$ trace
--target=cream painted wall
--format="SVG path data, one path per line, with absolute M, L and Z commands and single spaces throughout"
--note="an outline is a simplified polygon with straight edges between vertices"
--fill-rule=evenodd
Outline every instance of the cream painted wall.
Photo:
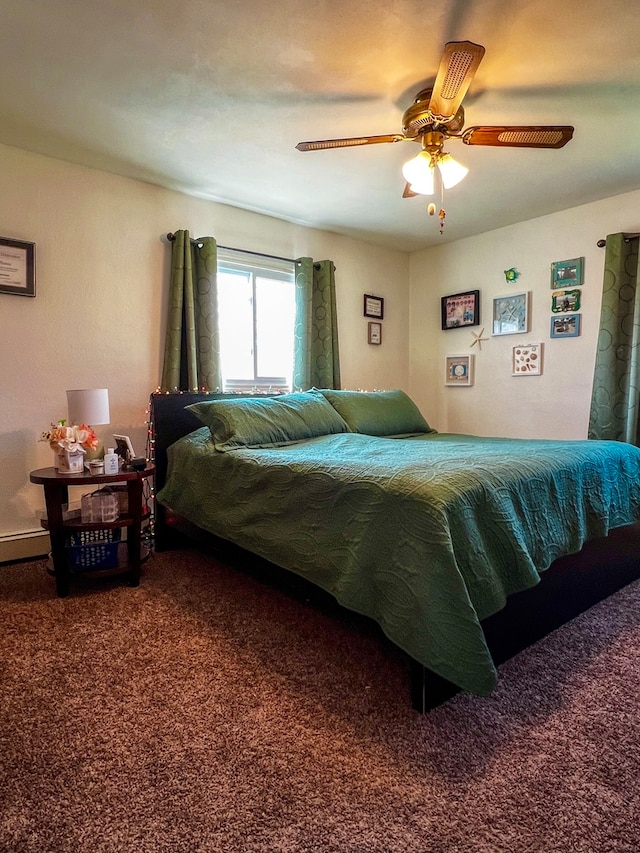
M 28 482 L 29 470 L 51 464 L 51 451 L 37 439 L 53 418 L 66 417 L 66 388 L 106 387 L 110 390 L 111 425 L 97 430 L 107 444 L 113 432 L 131 435 L 135 448 L 143 451 L 146 437 L 146 408 L 149 394 L 158 387 L 163 349 L 164 309 L 170 248 L 163 235 L 180 228 L 188 228 L 194 236 L 213 234 L 221 244 L 289 257 L 308 255 L 317 259 L 330 258 L 336 263 L 336 273 L 343 388 L 408 387 L 409 259 L 407 255 L 111 175 L 0 145 L 0 236 L 36 242 L 37 294 L 35 299 L 0 294 L 0 368 L 2 399 L 0 415 L 0 561 L 24 556 L 24 542 L 39 529 L 34 511 L 43 505 L 42 489 Z M 369 346 L 362 304 L 365 291 L 386 298 L 383 346 Z
M 410 263 L 410 392 L 431 424 L 440 431 L 516 437 L 582 439 L 587 437 L 591 390 L 600 315 L 604 253 L 595 243 L 609 233 L 640 230 L 640 192 L 636 191 L 413 254 Z M 574 257 L 585 257 L 585 275 L 582 289 L 582 332 L 578 338 L 550 339 L 551 298 L 550 263 Z M 445 331 L 440 330 L 440 302 L 441 296 L 479 288 L 481 300 L 481 322 L 474 332 L 484 329 L 486 339 L 479 352 L 470 327 Z M 523 291 L 531 292 L 529 333 L 491 337 L 493 297 Z M 517 343 L 544 342 L 544 363 L 542 376 L 511 376 L 512 347 Z M 448 387 L 444 385 L 445 355 L 475 353 L 475 381 L 472 387 Z M 504 271 L 514 266 L 521 274 L 515 284 L 506 283 Z
M 37 243 L 37 297 L 33 299 L 0 294 L 0 561 L 28 555 L 30 537 L 43 541 L 34 513 L 43 503 L 41 488 L 27 482 L 29 470 L 51 464 L 50 448 L 37 440 L 52 419 L 65 416 L 67 387 L 109 387 L 113 423 L 99 432 L 107 442 L 113 432 L 129 434 L 138 448 L 145 448 L 147 397 L 158 385 L 163 348 L 164 310 L 170 252 L 164 234 L 185 226 L 195 235 L 214 234 L 221 244 L 292 257 L 332 258 L 336 262 L 343 388 L 404 388 L 413 396 L 427 418 L 441 431 L 532 437 L 584 438 L 586 434 L 599 314 L 604 251 L 595 242 L 615 230 L 638 230 L 640 192 L 630 193 L 408 256 L 359 242 L 0 145 L 0 235 Z M 576 339 L 550 340 L 550 262 L 576 256 L 586 257 L 582 335 Z M 440 331 L 440 296 L 473 288 L 481 290 L 482 327 L 488 339 L 477 352 L 470 329 Z M 532 292 L 531 331 L 526 335 L 491 338 L 491 298 L 520 289 Z M 541 377 L 511 377 L 511 347 L 515 342 L 544 341 L 545 371 Z M 472 388 L 444 387 L 445 354 L 476 353 L 476 381 Z M 362 296 L 366 291 L 386 298 L 382 347 L 367 345 L 367 321 L 362 314 Z M 506 284 L 503 271 L 514 266 L 522 273 L 516 285 Z

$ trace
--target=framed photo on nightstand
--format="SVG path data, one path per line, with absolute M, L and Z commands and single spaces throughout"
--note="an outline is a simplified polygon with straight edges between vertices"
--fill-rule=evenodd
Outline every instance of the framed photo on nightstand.
M 124 463 L 129 463 L 136 455 L 129 436 L 114 434 L 114 439 L 116 446 L 116 454 L 121 457 Z

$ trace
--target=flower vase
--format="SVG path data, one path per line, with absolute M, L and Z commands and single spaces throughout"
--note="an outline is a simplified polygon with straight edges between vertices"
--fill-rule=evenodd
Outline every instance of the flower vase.
M 84 466 L 84 452 L 71 452 L 62 448 L 56 448 L 54 451 L 54 467 L 60 473 L 82 473 Z

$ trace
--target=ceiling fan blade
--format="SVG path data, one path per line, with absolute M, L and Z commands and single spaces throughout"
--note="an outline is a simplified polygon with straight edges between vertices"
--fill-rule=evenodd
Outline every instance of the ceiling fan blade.
M 419 194 L 411 190 L 410 186 L 408 182 L 406 182 L 402 195 L 402 198 L 410 198 L 415 197 Z
M 462 137 L 463 142 L 469 145 L 477 145 L 507 147 L 550 148 L 555 149 L 563 147 L 573 136 L 574 128 L 569 126 L 478 126 L 468 128 L 463 132 Z
M 445 46 L 436 77 L 428 107 L 435 119 L 445 121 L 455 116 L 483 57 L 485 52 L 485 47 L 469 41 L 448 42 Z
M 295 146 L 298 151 L 312 151 L 365 145 L 383 143 L 389 143 L 403 141 L 407 138 L 401 134 L 392 134 L 388 135 L 384 135 L 349 138 L 342 138 L 327 140 L 300 142 Z

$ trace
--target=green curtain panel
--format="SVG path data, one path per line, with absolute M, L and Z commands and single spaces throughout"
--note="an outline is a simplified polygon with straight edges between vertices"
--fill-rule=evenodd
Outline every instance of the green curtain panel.
M 188 230 L 178 230 L 175 234 L 172 250 L 170 289 L 161 390 L 214 391 L 221 389 L 217 294 L 217 245 L 214 238 L 206 237 L 191 241 Z
M 640 445 L 639 419 L 640 369 L 640 293 L 638 259 L 638 238 L 626 239 L 623 233 L 607 235 L 600 329 L 598 341 L 589 427 L 589 438 L 617 440 Z
M 340 374 L 335 283 L 335 267 L 332 261 L 314 262 L 310 257 L 296 259 L 296 316 L 293 391 L 307 390 L 312 387 L 340 389 Z

